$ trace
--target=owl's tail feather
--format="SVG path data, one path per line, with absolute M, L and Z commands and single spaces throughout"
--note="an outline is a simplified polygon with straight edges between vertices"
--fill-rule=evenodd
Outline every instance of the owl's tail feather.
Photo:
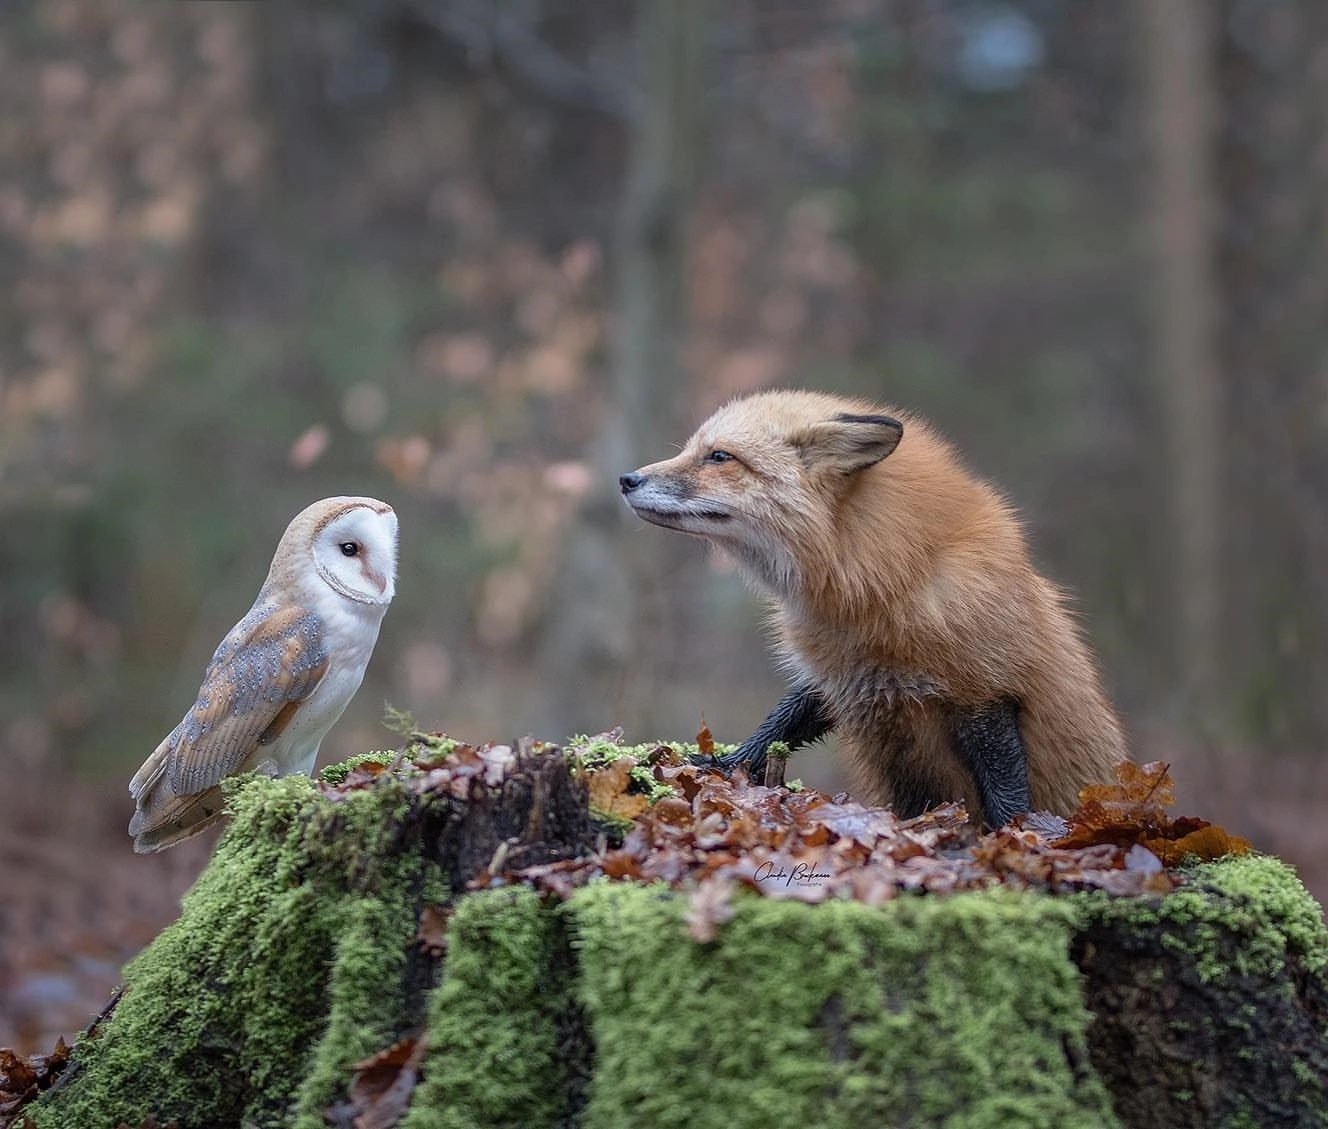
M 133 839 L 135 853 L 153 853 L 167 848 L 204 830 L 221 816 L 224 804 L 221 786 L 214 786 L 195 794 L 177 796 L 164 786 L 146 790 L 138 796 L 138 806 L 128 828 Z
M 140 768 L 129 785 L 129 792 L 136 802 L 136 810 L 129 825 L 129 833 L 134 839 L 135 853 L 153 853 L 167 848 L 202 831 L 218 819 L 222 812 L 223 800 L 220 787 L 215 785 L 195 793 L 179 795 L 171 789 L 168 768 L 179 737 L 179 726 L 159 745 Z

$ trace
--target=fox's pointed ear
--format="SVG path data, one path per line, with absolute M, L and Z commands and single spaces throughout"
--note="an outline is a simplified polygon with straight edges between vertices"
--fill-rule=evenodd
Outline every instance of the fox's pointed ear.
M 841 413 L 830 419 L 810 425 L 795 437 L 793 441 L 807 469 L 850 475 L 878 463 L 894 451 L 903 435 L 903 425 L 897 420 L 888 416 Z

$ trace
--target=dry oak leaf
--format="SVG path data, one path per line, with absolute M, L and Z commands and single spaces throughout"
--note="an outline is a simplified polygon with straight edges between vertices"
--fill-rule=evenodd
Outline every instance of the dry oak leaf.
M 346 1100 L 328 1109 L 326 1115 L 327 1121 L 341 1129 L 393 1129 L 408 1111 L 428 1041 L 423 1035 L 418 1038 L 407 1038 L 351 1067 L 354 1077 L 349 1087 Z
M 1141 843 L 1155 854 L 1165 866 L 1178 866 L 1186 857 L 1192 855 L 1204 861 L 1211 861 L 1231 854 L 1240 855 L 1249 853 L 1252 848 L 1250 841 L 1242 837 L 1229 835 L 1221 826 L 1190 820 L 1204 824 L 1174 839 L 1144 839 Z
M 702 718 L 701 728 L 696 737 L 696 743 L 698 747 L 698 752 L 703 755 L 710 756 L 714 754 L 715 750 L 715 744 L 711 730 Z
M 1152 762 L 1139 766 L 1127 761 L 1116 766 L 1117 785 L 1093 785 L 1080 791 L 1080 808 L 1069 818 L 1065 833 L 1051 842 L 1052 848 L 1069 849 L 1109 843 L 1125 848 L 1140 845 L 1151 851 L 1166 866 L 1176 866 L 1189 854 L 1207 861 L 1231 854 L 1245 854 L 1251 850 L 1251 843 L 1203 820 L 1191 817 L 1172 818 L 1165 809 L 1175 806 L 1174 787 L 1166 762 Z
M 611 816 L 631 820 L 641 815 L 650 806 L 647 796 L 627 791 L 631 781 L 631 771 L 635 766 L 635 760 L 628 756 L 624 756 L 601 768 L 590 770 L 589 776 L 590 806 L 601 813 Z
M 7 1115 L 16 1114 L 42 1091 L 48 1089 L 69 1062 L 70 1048 L 60 1036 L 50 1055 L 20 1056 L 10 1048 L 0 1047 L 0 1118 L 7 1118 L 2 1124 L 8 1124 Z

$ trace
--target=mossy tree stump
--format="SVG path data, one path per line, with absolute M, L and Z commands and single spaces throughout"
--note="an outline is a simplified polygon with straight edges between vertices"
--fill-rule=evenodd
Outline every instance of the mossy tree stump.
M 331 796 L 309 779 L 247 780 L 232 794 L 233 821 L 175 923 L 129 966 L 119 1003 L 55 1088 L 27 1111 L 39 1129 L 94 1129 L 153 1118 L 185 1129 L 352 1124 L 345 1098 L 353 1064 L 408 1036 L 428 1040 L 403 1127 L 475 1126 L 695 1127 L 915 1126 L 1300 1126 L 1327 1122 L 1328 937 L 1317 905 L 1277 859 L 1248 857 L 1200 865 L 1177 893 L 1145 899 L 1007 891 L 900 897 L 878 907 L 834 899 L 815 906 L 742 893 L 712 942 L 698 944 L 686 931 L 687 896 L 659 885 L 598 881 L 559 901 L 520 885 L 465 893 L 468 881 L 517 853 L 524 863 L 546 862 L 593 847 L 584 782 L 556 748 L 524 745 L 503 777 L 432 792 L 410 768 L 382 772 L 362 788 Z M 430 907 L 448 907 L 445 945 L 429 939 Z

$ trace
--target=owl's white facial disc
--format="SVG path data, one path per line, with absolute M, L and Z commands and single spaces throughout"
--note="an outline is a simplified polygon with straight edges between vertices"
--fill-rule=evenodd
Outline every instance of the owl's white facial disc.
M 373 605 L 386 605 L 392 601 L 395 591 L 398 522 L 395 512 L 385 504 L 377 503 L 378 508 L 367 504 L 354 504 L 337 511 L 315 531 L 311 552 L 318 575 L 340 595 L 356 602 Z

